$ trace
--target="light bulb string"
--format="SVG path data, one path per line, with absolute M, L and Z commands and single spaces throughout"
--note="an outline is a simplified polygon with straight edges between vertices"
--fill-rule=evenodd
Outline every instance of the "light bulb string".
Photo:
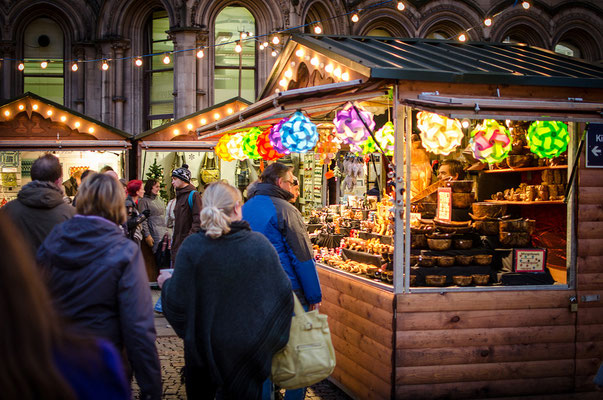
M 468 33 L 473 30 L 482 25 L 482 23 L 480 23 L 480 24 L 472 26 L 462 31 L 458 34 L 454 36 L 448 38 L 445 40 L 451 40 L 457 38 L 461 35 L 465 33 Z M 492 20 L 492 24 L 494 22 L 493 20 L 501 14 L 502 14 L 504 10 L 502 10 L 493 15 L 488 17 L 488 16 L 483 20 L 488 19 Z M 515 7 L 515 6 L 517 2 L 511 7 L 511 8 Z

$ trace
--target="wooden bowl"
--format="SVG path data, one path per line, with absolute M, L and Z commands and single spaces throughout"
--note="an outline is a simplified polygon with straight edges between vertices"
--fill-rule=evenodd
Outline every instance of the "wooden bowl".
M 426 283 L 427 285 L 432 286 L 444 286 L 444 285 L 446 281 L 446 276 L 444 275 L 428 275 L 425 277 Z
M 456 255 L 455 258 L 455 264 L 464 266 L 469 265 L 473 262 L 473 256 L 471 255 Z
M 454 284 L 458 286 L 467 286 L 471 284 L 472 284 L 473 280 L 472 276 L 468 276 L 454 275 L 452 279 Z
M 486 274 L 473 274 L 472 276 L 472 280 L 475 285 L 487 285 L 489 281 L 490 275 Z
M 490 254 L 481 254 L 477 255 L 473 255 L 473 262 L 478 265 L 487 265 L 491 264 L 492 260 L 492 255 Z
M 423 248 L 427 247 L 427 239 L 425 234 L 413 233 L 411 233 L 411 248 Z
M 452 244 L 452 239 L 428 238 L 427 241 L 428 247 L 432 250 L 442 251 L 450 249 L 450 248 Z
M 473 222 L 473 227 L 479 234 L 491 236 L 498 235 L 499 231 L 499 220 L 489 220 L 483 219 L 485 220 L 477 220 Z
M 455 261 L 455 257 L 453 256 L 437 256 L 437 263 L 439 267 L 450 267 L 454 265 Z
M 476 202 L 471 204 L 472 210 L 472 214 L 473 218 L 478 220 L 486 218 L 497 218 L 502 216 L 506 212 L 507 204 L 501 204 L 485 202 Z
M 445 186 L 451 188 L 453 193 L 469 193 L 472 191 L 473 185 L 473 181 L 471 180 L 458 180 L 454 181 L 455 180 L 446 182 Z
M 453 244 L 454 242 L 454 247 L 455 249 L 464 250 L 469 249 L 471 248 L 473 244 L 473 240 L 469 239 L 454 239 Z
M 419 259 L 419 266 L 424 267 L 432 267 L 436 265 L 436 257 L 434 256 L 427 256 L 421 255 Z

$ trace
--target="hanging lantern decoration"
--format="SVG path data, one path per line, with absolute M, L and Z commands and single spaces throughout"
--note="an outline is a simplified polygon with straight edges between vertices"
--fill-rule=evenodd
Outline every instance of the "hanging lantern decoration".
M 496 120 L 490 119 L 485 119 L 482 124 L 478 124 L 475 129 L 471 132 L 471 138 L 470 143 L 473 150 L 474 156 L 477 160 L 491 164 L 500 162 L 507 157 L 512 147 L 511 135 L 508 129 L 504 126 L 499 124 Z
M 234 159 L 229 152 L 227 145 L 230 139 L 231 139 L 231 135 L 225 134 L 219 140 L 215 148 L 215 152 L 216 154 L 221 160 L 226 161 L 233 161 Z
M 254 127 L 247 132 L 243 135 L 242 144 L 242 148 L 243 152 L 247 158 L 252 159 L 260 159 L 261 157 L 257 149 L 257 141 L 258 137 L 262 132 L 260 128 Z
M 283 146 L 291 152 L 304 153 L 314 148 L 318 140 L 318 132 L 315 124 L 311 122 L 308 118 L 299 111 L 296 111 L 289 119 L 289 120 L 282 124 L 280 131 L 281 139 Z
M 343 142 L 351 145 L 358 144 L 366 140 L 369 136 L 369 132 L 362 121 L 364 121 L 369 128 L 373 130 L 375 126 L 375 122 L 373 120 L 373 114 L 358 105 L 356 107 L 360 113 L 360 115 L 358 114 L 351 103 L 347 103 L 343 109 L 337 112 L 336 116 L 333 121 L 338 135 L 343 141 Z
M 424 148 L 428 151 L 435 154 L 446 155 L 450 154 L 453 150 L 461 144 L 463 136 L 462 126 L 458 120 L 445 117 L 438 114 L 422 111 L 417 114 L 417 125 L 420 131 L 420 135 L 422 142 Z
M 387 156 L 392 156 L 394 152 L 395 142 L 395 132 L 393 123 L 390 121 L 385 124 L 379 130 L 375 132 L 375 136 L 378 142 L 383 150 Z
M 361 144 L 362 152 L 364 155 L 373 153 L 377 152 L 377 148 L 375 142 L 372 137 L 369 137 L 365 142 Z
M 272 129 L 268 128 L 261 133 L 258 137 L 257 142 L 257 150 L 262 159 L 269 161 L 270 160 L 275 160 L 284 156 L 285 155 L 276 151 L 272 145 L 269 139 L 269 135 Z
M 288 117 L 280 120 L 277 124 L 272 126 L 270 131 L 269 138 L 270 142 L 272 146 L 278 153 L 283 154 L 289 154 L 290 152 L 282 143 L 280 130 L 282 126 L 289 118 Z
M 340 148 L 340 143 L 336 139 L 335 135 L 332 133 L 328 133 L 330 134 L 324 135 L 327 137 L 321 139 L 316 148 L 316 152 L 319 153 L 320 161 L 322 165 L 329 165 L 334 158 L 336 154 Z
M 558 156 L 566 150 L 569 143 L 569 136 L 566 123 L 558 121 L 535 121 L 530 126 L 528 130 L 527 138 L 530 150 L 541 158 L 553 158 Z
M 227 144 L 228 151 L 233 159 L 238 160 L 244 160 L 248 157 L 244 153 L 242 148 L 243 144 L 242 144 L 244 132 L 240 132 L 231 136 L 231 137 Z

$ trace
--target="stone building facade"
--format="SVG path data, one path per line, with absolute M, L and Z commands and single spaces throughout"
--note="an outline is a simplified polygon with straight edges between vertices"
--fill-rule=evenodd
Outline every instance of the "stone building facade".
M 531 0 L 529 9 L 522 7 L 522 0 L 403 0 L 404 9 L 399 11 L 398 1 L 326 0 L 0 0 L 0 101 L 15 97 L 28 90 L 45 97 L 44 91 L 37 88 L 56 77 L 57 102 L 129 133 L 136 134 L 171 118 L 179 118 L 217 103 L 232 92 L 231 98 L 241 93 L 232 82 L 241 80 L 245 87 L 245 97 L 252 102 L 260 91 L 287 36 L 283 30 L 291 29 L 311 33 L 319 26 L 323 34 L 344 35 L 384 35 L 396 37 L 439 38 L 457 39 L 462 32 L 472 41 L 507 41 L 520 42 L 580 57 L 593 62 L 603 62 L 603 4 L 599 1 Z M 221 51 L 221 42 L 234 36 L 222 35 L 225 29 L 258 37 L 255 41 L 244 40 L 245 65 L 240 57 L 237 69 L 235 53 Z M 56 75 L 36 68 L 47 56 Z M 163 70 L 158 60 L 166 54 L 171 58 Z M 280 44 L 271 43 L 274 32 L 279 32 Z M 153 106 L 157 106 L 159 118 L 152 120 Z M 493 24 L 488 27 L 482 21 L 491 16 Z M 136 58 L 145 60 L 141 68 L 135 65 Z M 221 92 L 217 91 L 216 82 L 226 87 Z M 106 71 L 101 68 L 104 61 L 110 66 Z M 358 13 L 358 22 L 352 22 L 351 17 Z M 234 49 L 237 37 L 229 43 Z M 74 62 L 78 64 L 77 72 L 72 70 Z M 148 67 L 150 59 L 154 60 L 153 68 Z M 235 14 L 221 14 L 227 9 Z M 203 58 L 196 56 L 203 49 Z M 219 65 L 218 58 L 227 60 Z M 244 21 L 232 16 L 241 15 Z M 24 62 L 24 71 L 18 68 Z

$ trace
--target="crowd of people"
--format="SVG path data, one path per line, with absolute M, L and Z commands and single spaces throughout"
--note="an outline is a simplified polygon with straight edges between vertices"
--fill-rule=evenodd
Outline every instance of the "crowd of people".
M 160 399 L 162 394 L 161 369 L 157 352 L 152 298 L 141 246 L 148 246 L 156 255 L 170 249 L 173 273 L 163 271 L 158 278 L 165 317 L 184 342 L 185 364 L 183 375 L 189 399 L 271 399 L 275 388 L 269 379 L 272 356 L 287 343 L 293 308 L 293 290 L 307 309 L 318 309 L 322 296 L 310 243 L 300 212 L 291 204 L 299 195 L 299 185 L 290 168 L 277 162 L 267 167 L 253 187 L 248 188 L 245 205 L 239 190 L 224 181 L 212 183 L 200 194 L 191 183 L 191 172 L 185 164 L 171 172 L 176 198 L 166 206 L 159 196 L 160 183 L 154 180 L 124 182 L 111 167 L 75 175 L 63 185 L 61 164 L 56 156 L 47 153 L 32 164 L 30 182 L 23 186 L 15 199 L 0 209 L 0 246 L 3 255 L 0 277 L 7 290 L 0 292 L 0 317 L 9 322 L 0 332 L 0 340 L 7 362 L 0 364 L 0 386 L 6 399 L 126 399 L 131 397 L 130 382 L 134 376 L 140 388 L 140 399 Z M 286 400 L 304 399 L 305 388 L 286 392 Z M 65 201 L 67 188 L 73 201 Z

